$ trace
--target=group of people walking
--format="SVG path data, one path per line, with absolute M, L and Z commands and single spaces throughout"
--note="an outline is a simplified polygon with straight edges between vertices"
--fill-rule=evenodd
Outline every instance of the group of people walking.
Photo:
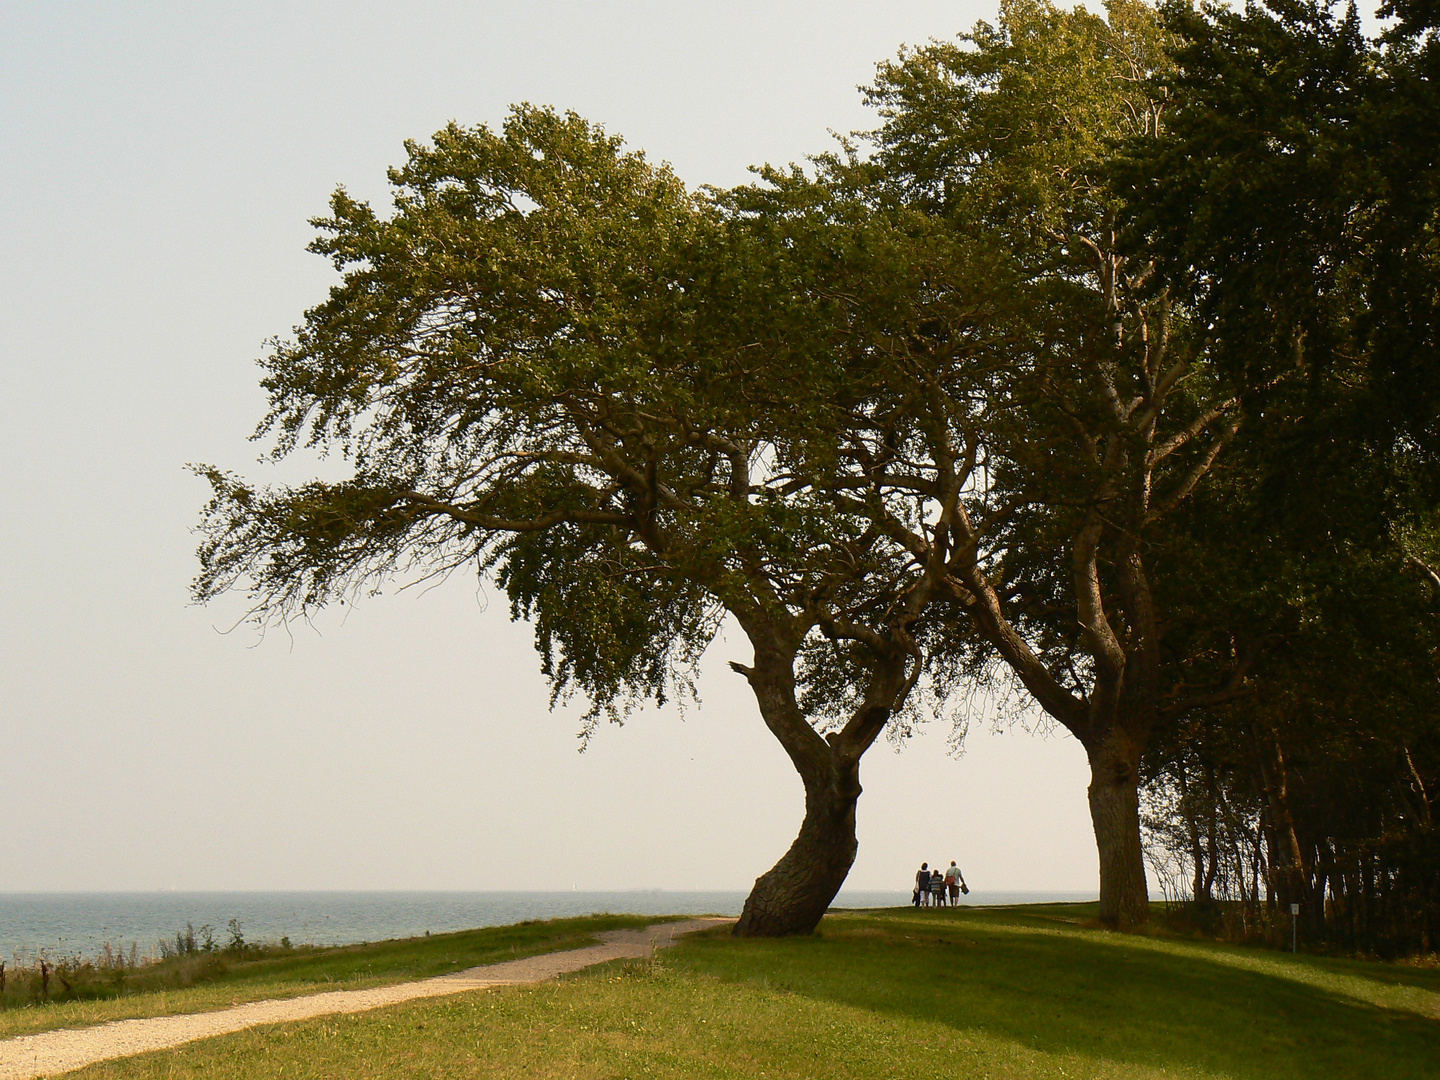
M 914 905 L 918 907 L 945 906 L 947 902 L 952 906 L 956 904 L 962 892 L 968 894 L 969 890 L 956 863 L 952 860 L 950 865 L 943 873 L 940 869 L 931 870 L 927 863 L 923 863 L 916 876 L 916 885 L 913 898 Z

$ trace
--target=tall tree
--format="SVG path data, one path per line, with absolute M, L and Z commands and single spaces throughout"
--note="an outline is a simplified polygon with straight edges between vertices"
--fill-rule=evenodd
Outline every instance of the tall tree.
M 1126 928 L 1146 921 L 1149 905 L 1137 809 L 1141 759 L 1153 732 L 1194 710 L 1241 696 L 1250 656 L 1233 642 L 1208 640 L 1197 653 L 1170 650 L 1168 599 L 1192 568 L 1170 522 L 1206 481 L 1240 425 L 1240 400 L 1209 362 L 1210 338 L 1155 280 L 1154 261 L 1120 249 L 1118 202 L 1106 187 L 1103 166 L 1110 147 L 1123 137 L 1157 137 L 1167 105 L 1150 81 L 1167 63 L 1168 37 L 1149 6 L 1123 0 L 1108 5 L 1108 19 L 1031 0 L 1003 3 L 997 26 L 982 24 L 955 44 L 933 43 L 882 67 L 869 97 L 884 119 L 869 166 L 883 195 L 928 217 L 957 236 L 981 237 L 1004 258 L 1011 282 L 1004 349 L 979 384 L 945 335 L 925 327 L 865 372 L 869 405 L 844 427 L 839 489 L 893 543 L 918 560 L 943 559 L 952 633 L 946 653 L 975 678 L 1004 673 L 1084 746 L 1092 768 L 1088 803 L 1098 846 L 1103 920 Z
M 1440 253 L 1440 82 L 1433 5 L 1398 3 L 1387 10 L 1400 18 L 1379 40 L 1365 39 L 1356 10 L 1310 0 L 1275 0 L 1243 7 L 1168 5 L 1164 15 L 1179 44 L 1164 85 L 1175 98 L 1164 139 L 1132 141 L 1112 168 L 1132 246 L 1157 260 L 1164 278 L 1214 331 L 1214 366 L 1239 387 L 1252 422 L 1241 431 L 1246 486 L 1238 518 L 1254 554 L 1236 577 L 1247 581 L 1248 603 L 1231 621 L 1272 639 L 1255 700 L 1210 724 L 1197 749 L 1212 756 L 1252 743 L 1232 772 L 1259 795 L 1276 896 L 1302 903 L 1313 933 L 1326 933 L 1326 916 L 1350 921 L 1350 943 L 1387 948 L 1436 920 L 1435 904 L 1405 882 L 1424 882 L 1436 859 L 1427 792 L 1433 782 L 1436 685 L 1426 593 L 1434 580 L 1437 497 L 1440 489 Z M 1377 915 L 1364 934 L 1356 930 L 1357 903 Z
M 1244 624 L 1274 642 L 1259 671 L 1257 696 L 1178 748 L 1231 762 L 1229 782 L 1258 794 L 1274 897 L 1300 902 L 1316 936 L 1346 908 L 1355 944 L 1354 896 L 1370 911 L 1403 909 L 1373 885 L 1389 873 L 1398 893 L 1426 859 L 1379 854 L 1427 842 L 1424 826 L 1435 686 L 1424 615 L 1416 615 L 1434 560 L 1436 309 L 1436 57 L 1418 5 L 1379 42 L 1365 39 L 1353 7 L 1283 0 L 1236 10 L 1172 5 L 1165 15 L 1182 43 L 1168 84 L 1176 98 L 1165 139 L 1131 146 L 1114 171 L 1136 243 L 1158 257 L 1166 276 L 1216 330 L 1215 362 L 1241 385 L 1254 423 L 1242 431 L 1249 480 L 1244 529 L 1260 556 L 1239 570 L 1252 581 Z M 1369 925 L 1368 947 L 1391 947 L 1400 935 Z M 1422 928 L 1435 914 L 1421 903 L 1400 920 Z M 1269 580 L 1258 580 L 1256 561 L 1271 567 Z
M 339 190 L 312 249 L 331 258 L 344 277 L 287 341 L 277 341 L 263 362 L 271 409 L 260 430 L 280 458 L 302 445 L 334 452 L 351 467 L 348 479 L 262 489 L 211 467 L 197 598 L 246 588 L 261 622 L 308 611 L 399 574 L 443 574 L 465 563 L 497 574 L 517 617 L 529 617 L 556 695 L 578 690 L 591 702 L 586 724 L 675 692 L 727 613 L 754 646 L 752 662 L 732 665 L 752 686 L 762 719 L 791 759 L 805 787 L 805 818 L 795 844 L 752 890 L 735 932 L 771 936 L 812 931 L 853 864 L 860 759 L 904 703 L 925 662 L 914 632 L 938 576 L 905 574 L 862 516 L 847 515 L 773 468 L 772 439 L 749 404 L 784 393 L 783 381 L 747 334 L 805 338 L 834 325 L 768 327 L 811 310 L 766 302 L 797 287 L 806 265 L 767 244 L 764 230 L 736 228 L 714 201 L 690 194 L 676 178 L 576 116 L 520 107 L 500 130 L 447 128 L 390 174 L 396 210 L 387 219 Z

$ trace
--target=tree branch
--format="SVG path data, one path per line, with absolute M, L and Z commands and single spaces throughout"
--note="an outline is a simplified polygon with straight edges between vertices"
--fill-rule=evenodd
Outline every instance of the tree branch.
M 490 531 L 524 533 L 540 531 L 568 521 L 579 523 L 629 525 L 633 524 L 632 516 L 618 512 L 577 510 L 555 510 L 527 519 L 511 519 L 485 514 L 413 491 L 401 492 L 400 498 L 427 511 Z

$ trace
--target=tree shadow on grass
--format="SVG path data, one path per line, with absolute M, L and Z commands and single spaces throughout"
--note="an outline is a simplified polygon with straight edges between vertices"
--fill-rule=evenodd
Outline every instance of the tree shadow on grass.
M 1294 969 L 1255 970 L 1255 960 L 1192 944 L 1175 945 L 1075 929 L 1035 918 L 953 916 L 938 911 L 934 916 L 850 917 L 825 923 L 821 937 L 778 941 L 702 941 L 684 951 L 685 966 L 729 980 L 758 981 L 813 998 L 988 1034 L 1043 1052 L 1155 1067 L 1206 1069 L 1242 1080 L 1332 1077 L 1427 1078 L 1440 1076 L 1440 1017 L 1369 1003 L 1343 985 L 1353 972 L 1331 980 L 1338 985 L 1315 985 Z

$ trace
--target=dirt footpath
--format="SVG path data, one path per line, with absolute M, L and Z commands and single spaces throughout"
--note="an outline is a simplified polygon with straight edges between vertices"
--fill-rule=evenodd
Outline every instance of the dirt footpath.
M 678 936 L 735 921 L 731 919 L 697 919 L 654 925 L 641 930 L 616 930 L 597 934 L 600 945 L 477 967 L 433 978 L 372 989 L 328 992 L 283 1000 L 267 1000 L 206 1013 L 116 1021 L 84 1029 L 63 1029 L 0 1041 L 0 1080 L 19 1080 L 60 1074 L 100 1061 L 146 1053 L 262 1025 L 301 1020 L 328 1014 L 361 1012 L 412 1000 L 492 987 L 540 982 L 600 963 L 623 958 L 648 958 L 656 948 L 668 947 Z

